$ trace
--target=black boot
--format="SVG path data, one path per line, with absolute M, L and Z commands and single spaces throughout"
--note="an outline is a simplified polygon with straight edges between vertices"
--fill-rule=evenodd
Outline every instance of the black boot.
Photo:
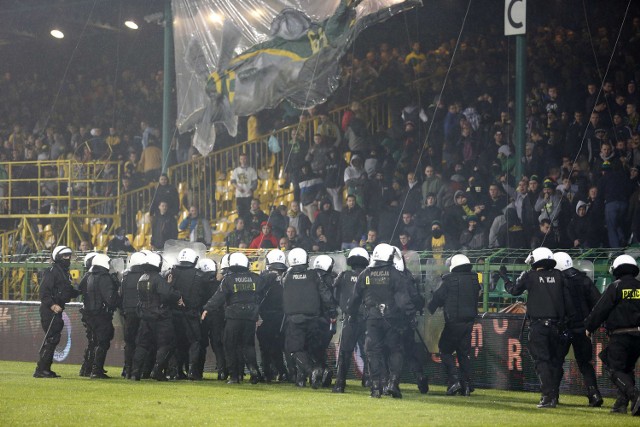
M 372 381 L 372 384 L 370 397 L 373 398 L 381 398 L 382 394 L 382 390 L 381 383 L 378 381 Z
M 298 372 L 296 376 L 296 386 L 299 387 L 306 387 L 306 376 L 303 372 L 299 371 Z
M 107 349 L 103 347 L 98 346 L 95 350 L 93 364 L 91 372 L 91 379 L 106 379 L 111 378 L 104 373 L 104 365 L 106 358 L 107 353 Z
M 460 392 L 460 394 L 467 397 L 471 395 L 471 394 L 475 389 L 471 383 L 470 381 L 464 381 L 463 385 L 462 383 L 462 388 Z
M 333 388 L 332 387 L 332 392 L 335 393 L 344 393 L 346 384 L 345 382 L 340 380 L 341 379 L 337 379 Z
M 331 386 L 332 382 L 333 375 L 333 371 L 329 368 L 327 367 L 323 369 L 322 380 L 322 387 L 327 388 Z
M 462 386 L 456 377 L 455 380 L 448 388 L 446 392 L 447 397 L 448 396 L 452 396 L 457 394 L 462 391 Z
M 597 387 L 588 387 L 587 394 L 588 399 L 590 408 L 591 407 L 598 407 L 602 406 L 603 402 L 603 399 Z
M 634 416 L 640 416 L 640 394 L 639 392 L 635 392 L 634 397 L 632 401 L 631 415 Z
M 612 407 L 611 412 L 613 413 L 617 413 L 626 414 L 629 401 L 626 396 L 622 395 L 619 391 L 618 394 L 617 398 Z
M 251 369 L 250 370 L 250 383 L 255 385 L 262 381 L 262 377 L 259 371 L 255 368 Z
M 462 386 L 459 381 L 459 380 L 455 366 L 454 358 L 452 354 L 441 354 L 441 358 L 445 371 L 449 385 L 445 395 L 450 396 L 457 394 L 462 390 Z
M 555 408 L 557 405 L 557 400 L 555 397 L 549 396 L 542 396 L 537 408 Z
M 416 381 L 418 388 L 421 394 L 427 394 L 429 390 L 428 377 L 424 375 L 419 375 Z
M 36 369 L 33 375 L 34 378 L 55 378 L 59 376 L 56 373 L 50 370 L 53 358 L 54 350 L 46 347 L 43 347 L 40 351 L 40 356 L 37 365 Z
M 91 364 L 90 349 L 86 348 L 84 352 L 84 355 L 83 362 L 80 369 L 79 374 L 82 377 L 89 377 L 91 373 L 92 366 Z
M 394 398 L 402 398 L 402 396 L 401 392 L 399 388 L 399 381 L 398 377 L 394 376 L 391 376 L 388 383 L 387 389 L 387 393 L 393 397 Z
M 193 364 L 189 367 L 188 379 L 191 381 L 201 381 L 203 378 L 201 373 L 199 372 L 197 367 Z
M 226 371 L 224 370 L 219 370 L 218 373 L 217 379 L 220 381 L 226 381 L 228 377 L 228 375 Z
M 319 367 L 314 369 L 313 370 L 311 374 L 311 386 L 313 389 L 317 389 L 321 387 L 322 385 L 323 374 L 323 370 Z

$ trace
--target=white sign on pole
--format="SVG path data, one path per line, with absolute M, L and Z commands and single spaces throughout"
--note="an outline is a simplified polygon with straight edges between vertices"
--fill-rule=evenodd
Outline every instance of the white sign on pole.
M 504 32 L 506 36 L 515 35 L 526 34 L 526 0 L 505 0 L 504 21 Z

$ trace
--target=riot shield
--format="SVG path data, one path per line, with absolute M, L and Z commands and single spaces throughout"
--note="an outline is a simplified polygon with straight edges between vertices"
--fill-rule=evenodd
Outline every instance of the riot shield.
M 426 310 L 423 322 L 418 322 L 418 329 L 424 339 L 427 346 L 432 353 L 438 352 L 438 341 L 441 333 L 444 327 L 444 315 L 442 309 L 438 309 L 433 315 Z M 421 271 L 423 279 L 424 294 L 427 304 L 431 300 L 433 292 L 437 289 L 441 282 L 441 276 L 448 271 L 442 260 L 430 259 L 425 259 Z
M 592 261 L 579 259 L 574 261 L 574 268 L 583 272 L 593 281 L 594 281 L 594 265 Z

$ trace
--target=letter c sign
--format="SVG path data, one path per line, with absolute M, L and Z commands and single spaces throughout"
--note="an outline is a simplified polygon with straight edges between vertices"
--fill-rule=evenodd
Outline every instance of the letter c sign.
M 504 19 L 504 32 L 506 36 L 524 34 L 526 33 L 526 0 L 505 0 Z

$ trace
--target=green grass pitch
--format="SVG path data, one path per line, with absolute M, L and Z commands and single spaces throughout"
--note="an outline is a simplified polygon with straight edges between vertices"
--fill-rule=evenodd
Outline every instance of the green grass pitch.
M 252 384 L 228 385 L 213 379 L 213 374 L 207 373 L 203 382 L 186 381 L 159 383 L 153 380 L 127 381 L 119 377 L 106 380 L 92 380 L 78 376 L 79 365 L 54 364 L 53 369 L 63 378 L 53 379 L 32 379 L 35 363 L 1 361 L 0 366 L 0 426 L 32 425 L 82 426 L 117 425 L 187 425 L 264 425 L 380 426 L 445 425 L 449 426 L 500 425 L 572 426 L 577 425 L 640 425 L 634 416 L 608 413 L 614 399 L 606 398 L 603 408 L 588 408 L 584 396 L 561 395 L 561 404 L 555 409 L 536 409 L 539 394 L 479 389 L 470 397 L 445 397 L 443 386 L 433 386 L 427 395 L 421 395 L 414 384 L 402 384 L 403 399 L 371 399 L 358 382 L 350 381 L 345 394 L 332 394 L 330 389 L 301 389 L 289 384 Z M 110 375 L 119 375 L 120 368 L 108 367 Z

